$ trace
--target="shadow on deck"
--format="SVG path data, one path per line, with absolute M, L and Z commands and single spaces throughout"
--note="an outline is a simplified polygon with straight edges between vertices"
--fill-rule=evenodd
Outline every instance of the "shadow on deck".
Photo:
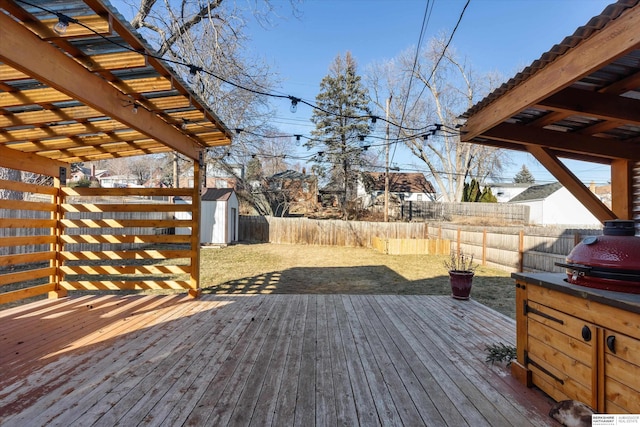
M 3 426 L 74 425 L 317 425 L 356 425 L 547 426 L 555 423 L 546 415 L 553 402 L 536 389 L 527 389 L 512 378 L 507 367 L 485 363 L 485 345 L 500 342 L 514 344 L 516 322 L 474 301 L 458 301 L 446 296 L 350 295 L 205 295 L 197 301 L 183 296 L 103 295 L 40 301 L 0 312 L 0 366 L 0 422 Z

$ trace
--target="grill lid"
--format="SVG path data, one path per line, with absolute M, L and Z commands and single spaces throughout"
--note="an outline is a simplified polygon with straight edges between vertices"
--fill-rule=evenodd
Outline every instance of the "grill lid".
M 573 248 L 566 259 L 567 263 L 555 263 L 559 266 L 565 267 L 569 282 L 575 284 L 602 289 L 633 293 L 640 293 L 640 237 L 635 236 L 635 221 L 616 220 L 612 221 L 606 221 L 602 236 L 589 236 Z

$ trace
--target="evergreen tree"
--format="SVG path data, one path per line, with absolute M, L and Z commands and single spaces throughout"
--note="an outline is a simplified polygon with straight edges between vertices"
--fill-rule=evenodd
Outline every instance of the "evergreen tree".
M 476 179 L 472 179 L 470 183 L 465 182 L 463 192 L 462 202 L 475 202 L 496 203 L 497 199 L 492 193 L 490 187 L 485 187 L 481 190 L 478 182 Z
M 515 175 L 514 179 L 514 183 L 531 183 L 531 184 L 535 183 L 535 179 L 531 173 L 525 165 L 522 165 L 522 167 L 520 171 Z
M 475 179 L 472 179 L 470 183 L 465 182 L 463 192 L 462 202 L 477 202 L 481 194 L 479 184 Z
M 329 74 L 320 82 L 320 92 L 316 98 L 316 103 L 319 108 L 315 110 L 311 119 L 317 128 L 311 132 L 315 137 L 304 145 L 309 149 L 316 149 L 324 155 L 315 157 L 319 167 L 314 169 L 324 169 L 329 177 L 332 184 L 342 189 L 341 200 L 342 209 L 346 214 L 346 202 L 355 196 L 356 175 L 354 169 L 363 163 L 363 150 L 360 146 L 361 139 L 370 133 L 370 115 L 368 91 L 361 81 L 361 77 L 357 73 L 357 63 L 348 51 L 343 59 L 339 54 L 330 67 Z

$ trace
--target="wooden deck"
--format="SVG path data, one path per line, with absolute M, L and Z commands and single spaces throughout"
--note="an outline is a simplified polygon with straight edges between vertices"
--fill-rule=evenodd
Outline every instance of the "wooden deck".
M 421 426 L 540 426 L 557 425 L 546 415 L 552 402 L 538 391 L 517 384 L 504 366 L 485 363 L 485 344 L 514 343 L 516 322 L 478 303 L 439 296 L 291 295 L 205 295 L 197 301 L 183 296 L 121 296 L 105 295 L 42 301 L 0 312 L 0 424 L 4 426 L 76 425 L 257 426 L 356 426 Z

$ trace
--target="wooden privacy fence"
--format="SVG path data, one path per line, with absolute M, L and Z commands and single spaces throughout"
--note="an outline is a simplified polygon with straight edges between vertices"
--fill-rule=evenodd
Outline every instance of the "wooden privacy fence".
M 407 223 L 399 222 L 391 223 L 330 220 L 314 220 L 303 218 L 285 218 L 240 216 L 239 235 L 241 241 L 295 244 L 349 246 L 374 248 L 373 237 L 384 239 L 412 239 L 447 240 L 451 242 L 450 250 L 471 255 L 479 263 L 512 271 L 543 272 L 563 272 L 563 269 L 553 264 L 558 261 L 563 261 L 572 248 L 585 237 L 602 234 L 602 229 L 571 229 L 551 227 L 526 227 L 522 226 L 496 227 L 461 226 L 447 223 Z
M 429 226 L 425 223 L 392 223 L 328 220 L 314 220 L 306 218 L 291 218 L 248 216 L 240 216 L 239 225 L 239 240 L 243 241 L 336 246 L 364 247 L 371 248 L 374 237 L 400 239 L 428 239 L 427 230 Z
M 176 196 L 198 198 L 199 189 L 121 188 L 72 188 L 29 184 L 13 181 L 0 180 L 0 189 L 5 189 L 18 194 L 17 200 L 0 199 L 0 304 L 45 293 L 63 295 L 70 290 L 184 289 L 196 294 L 199 287 L 199 204 L 147 203 L 154 197 L 163 197 L 168 200 Z M 193 219 L 175 220 L 176 212 L 191 211 Z M 185 227 L 192 232 L 187 235 L 170 234 L 177 227 Z M 131 203 L 131 198 L 137 198 L 138 203 Z

